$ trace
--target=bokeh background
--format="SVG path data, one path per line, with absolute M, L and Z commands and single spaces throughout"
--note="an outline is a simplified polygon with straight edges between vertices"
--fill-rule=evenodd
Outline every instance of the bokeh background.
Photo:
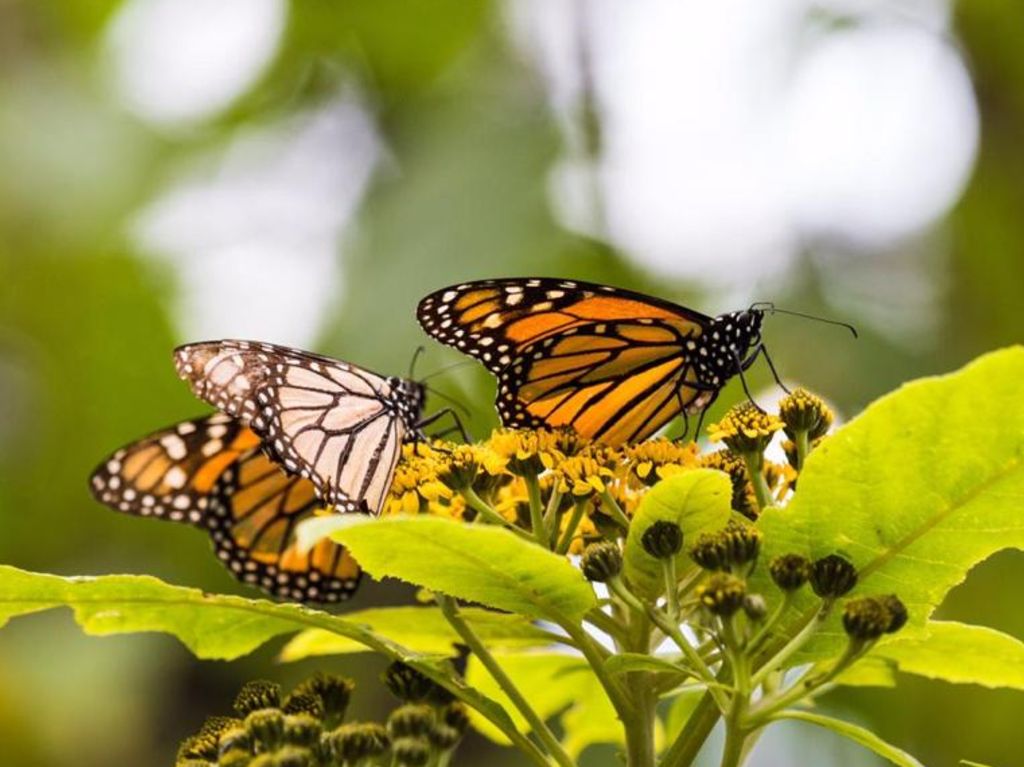
M 951 370 L 984 351 L 1024 339 L 1024 4 L 1010 0 L 718 0 L 216 0 L 0 0 L 0 562 L 64 574 L 138 572 L 212 590 L 243 591 L 216 563 L 200 532 L 111 513 L 89 499 L 86 476 L 104 454 L 147 431 L 205 411 L 173 374 L 169 351 L 180 341 L 245 336 L 316 349 L 383 371 L 403 373 L 417 344 L 429 345 L 420 371 L 440 370 L 459 356 L 425 340 L 412 320 L 415 303 L 428 289 L 479 276 L 546 275 L 595 279 L 657 293 L 713 314 L 763 300 L 856 323 L 859 342 L 832 327 L 779 316 L 767 320 L 767 341 L 785 378 L 823 393 L 847 416 L 909 378 Z M 256 676 L 292 683 L 319 666 L 359 678 L 356 715 L 379 716 L 389 705 L 375 680 L 382 664 L 368 656 L 288 666 L 274 664 L 276 645 L 236 663 L 197 662 L 167 637 L 86 638 L 58 611 L 16 620 L 0 633 L 0 763 L 20 767 L 169 764 L 176 744 L 208 714 L 225 711 L 238 684 Z M 868 725 L 931 765 L 953 765 L 962 757 L 994 765 L 1020 764 L 1022 694 L 903 679 L 899 691 L 859 690 L 833 694 L 826 706 Z M 978 567 L 939 613 L 1024 636 L 1024 613 L 1014 590 L 1024 579 L 1024 555 L 1007 552 Z M 875 765 L 874 757 L 821 731 L 780 727 L 761 742 L 752 764 Z M 433 381 L 472 408 L 478 434 L 493 424 L 491 380 L 474 366 L 463 366 Z M 464 747 L 463 764 L 516 765 L 516 758 L 475 738 Z M 404 590 L 367 584 L 352 608 L 410 598 Z M 585 765 L 615 765 L 611 750 L 591 749 Z M 735 385 L 721 398 L 726 405 L 743 396 Z

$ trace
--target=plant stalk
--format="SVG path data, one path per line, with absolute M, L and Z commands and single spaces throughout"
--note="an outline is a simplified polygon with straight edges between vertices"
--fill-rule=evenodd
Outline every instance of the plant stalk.
M 572 760 L 543 720 L 535 711 L 468 624 L 463 620 L 454 601 L 448 596 L 437 594 L 437 601 L 444 616 L 477 658 L 481 662 L 513 704 L 530 725 L 531 729 L 542 742 L 549 753 L 561 767 L 575 767 Z

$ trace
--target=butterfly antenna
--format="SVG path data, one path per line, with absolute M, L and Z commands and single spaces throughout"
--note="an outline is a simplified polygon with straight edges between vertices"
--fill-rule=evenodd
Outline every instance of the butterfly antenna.
M 428 375 L 421 379 L 420 383 L 424 383 L 429 380 L 437 376 L 456 368 L 474 364 L 475 360 L 470 359 L 454 363 L 444 367 Z
M 799 312 L 777 308 L 772 302 L 757 302 L 751 305 L 750 309 L 759 309 L 771 314 L 781 313 L 846 328 L 850 331 L 854 338 L 859 338 L 858 332 L 853 325 L 845 322 Z
M 424 388 L 430 393 L 438 397 L 447 401 L 457 408 L 464 412 L 467 417 L 472 415 L 470 409 L 459 401 L 450 396 L 428 386 L 424 384 Z
M 421 345 L 416 348 L 416 349 L 412 357 L 409 368 L 408 380 L 414 380 L 414 371 L 416 363 L 420 355 L 425 352 L 425 347 Z

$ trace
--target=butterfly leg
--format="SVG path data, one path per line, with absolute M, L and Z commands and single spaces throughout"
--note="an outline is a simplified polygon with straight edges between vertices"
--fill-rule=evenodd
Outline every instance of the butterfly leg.
M 435 423 L 443 417 L 447 415 L 451 417 L 454 422 L 453 429 L 458 431 L 464 442 L 468 443 L 472 441 L 463 424 L 457 412 L 452 408 L 444 408 L 431 415 L 416 424 L 417 430 L 421 430 L 425 427 Z
M 699 437 L 705 416 L 708 411 L 718 397 L 720 390 L 716 390 L 700 411 L 697 426 L 694 435 L 694 441 L 700 438 Z
M 761 412 L 766 412 L 754 399 L 744 375 L 744 366 L 738 355 L 734 352 L 733 354 L 736 365 L 736 369 L 741 381 L 745 393 L 749 401 Z M 757 357 L 756 356 L 749 358 L 752 360 Z
M 774 379 L 781 389 L 788 394 L 792 393 L 786 386 L 781 379 L 768 352 L 766 347 L 763 344 L 758 348 L 763 355 L 770 369 Z

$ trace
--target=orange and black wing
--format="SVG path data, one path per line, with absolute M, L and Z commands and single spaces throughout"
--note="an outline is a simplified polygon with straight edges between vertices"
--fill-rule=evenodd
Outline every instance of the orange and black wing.
M 636 442 L 651 436 L 681 413 L 695 412 L 707 406 L 717 392 L 700 384 L 693 363 L 696 332 L 683 330 L 679 324 L 648 319 L 593 323 L 574 327 L 521 348 L 499 375 L 497 405 L 503 424 L 520 427 L 571 428 L 583 436 L 609 444 Z
M 334 513 L 318 499 L 312 482 L 302 477 L 287 474 L 261 451 L 255 450 L 242 457 L 222 478 L 212 494 L 207 522 L 218 556 L 237 578 L 285 599 L 307 602 L 336 602 L 349 598 L 359 585 L 361 569 L 345 548 L 328 540 L 322 540 L 307 552 L 299 551 L 295 536 L 296 526 L 306 518 Z
M 623 289 L 584 282 L 547 278 L 516 278 L 478 281 L 448 287 L 430 294 L 420 301 L 417 312 L 418 321 L 427 333 L 438 340 L 478 359 L 493 373 L 500 374 L 524 349 L 550 337 L 560 337 L 571 329 L 596 324 L 622 321 L 651 320 L 674 330 L 681 336 L 698 336 L 711 320 L 705 315 L 659 299 Z
M 288 474 L 263 454 L 258 436 L 238 420 L 222 414 L 187 421 L 155 433 L 115 452 L 95 470 L 90 480 L 94 498 L 116 510 L 140 516 L 151 516 L 192 525 L 209 531 L 218 555 L 239 579 L 282 597 L 299 601 L 332 602 L 348 598 L 358 585 L 360 569 L 343 548 L 326 540 L 304 555 L 294 545 L 294 526 L 304 517 L 328 512 L 316 498 L 311 481 Z
M 204 527 L 211 494 L 224 473 L 243 456 L 259 448 L 260 438 L 238 421 L 221 413 L 207 417 L 188 421 L 154 433 L 115 452 L 92 473 L 90 482 L 92 493 L 97 500 L 119 511 L 140 516 L 152 516 Z

